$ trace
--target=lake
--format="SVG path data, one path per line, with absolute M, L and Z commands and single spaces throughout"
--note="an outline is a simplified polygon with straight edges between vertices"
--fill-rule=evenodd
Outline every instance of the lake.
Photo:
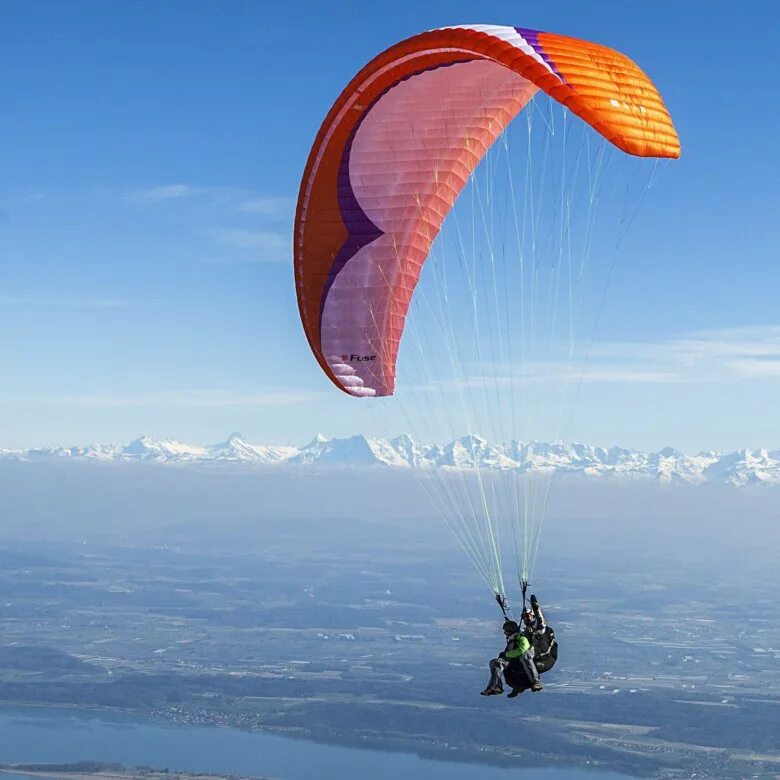
M 430 760 L 413 754 L 342 747 L 260 733 L 218 728 L 170 724 L 126 714 L 60 708 L 0 707 L 0 763 L 60 763 L 92 760 L 121 763 L 129 767 L 145 765 L 160 768 L 266 776 L 283 780 L 341 780 L 370 777 L 374 780 L 478 780 L 621 780 L 628 776 L 596 770 L 570 768 L 526 769 Z M 14 776 L 0 773 L 0 780 Z

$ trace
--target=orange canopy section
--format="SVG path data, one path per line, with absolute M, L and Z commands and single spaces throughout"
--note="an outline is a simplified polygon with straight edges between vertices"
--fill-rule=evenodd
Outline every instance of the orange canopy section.
M 476 25 L 433 30 L 403 41 L 380 54 L 356 75 L 328 113 L 312 148 L 301 184 L 294 233 L 295 274 L 300 314 L 311 349 L 325 373 L 341 390 L 358 397 L 392 395 L 395 385 L 395 365 L 407 311 L 423 265 L 444 219 L 486 151 L 539 89 L 561 103 L 625 153 L 645 157 L 678 158 L 681 146 L 668 112 L 656 88 L 642 70 L 626 56 L 607 47 L 559 35 L 512 27 Z

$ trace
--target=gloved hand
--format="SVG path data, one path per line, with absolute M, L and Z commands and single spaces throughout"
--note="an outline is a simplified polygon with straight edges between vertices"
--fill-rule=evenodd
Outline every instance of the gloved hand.
M 534 607 L 538 607 L 538 601 L 536 596 L 532 594 L 530 597 L 530 602 L 533 608 Z

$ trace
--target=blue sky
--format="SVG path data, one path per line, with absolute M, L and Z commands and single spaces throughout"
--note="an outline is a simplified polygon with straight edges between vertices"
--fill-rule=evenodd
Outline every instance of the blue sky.
M 766 3 L 494 2 L 397 2 L 387 4 L 214 2 L 0 2 L 0 164 L 0 368 L 0 447 L 128 440 L 143 433 L 204 443 L 218 441 L 235 429 L 259 443 L 301 443 L 320 430 L 329 435 L 399 431 L 406 426 L 393 409 L 377 411 L 336 392 L 312 362 L 300 328 L 293 294 L 289 233 L 298 183 L 311 142 L 327 109 L 354 72 L 382 48 L 424 29 L 455 23 L 492 22 L 550 30 L 601 42 L 623 50 L 647 70 L 662 92 L 682 137 L 683 158 L 667 167 L 631 231 L 601 322 L 599 354 L 632 370 L 651 369 L 665 381 L 613 379 L 587 383 L 579 400 L 571 436 L 594 444 L 691 449 L 780 446 L 780 292 L 776 72 L 774 35 L 780 14 Z

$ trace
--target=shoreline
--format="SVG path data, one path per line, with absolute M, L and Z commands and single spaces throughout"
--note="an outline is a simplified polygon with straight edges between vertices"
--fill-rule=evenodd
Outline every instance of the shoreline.
M 500 752 L 493 748 L 464 747 L 376 735 L 317 734 L 305 727 L 278 727 L 268 726 L 251 728 L 207 721 L 193 722 L 166 716 L 161 710 L 147 711 L 113 707 L 87 706 L 69 703 L 52 705 L 47 703 L 21 703 L 0 699 L 0 710 L 19 708 L 45 711 L 66 710 L 98 717 L 114 714 L 130 718 L 155 722 L 158 726 L 180 728 L 204 728 L 224 730 L 306 742 L 328 747 L 408 755 L 443 764 L 480 765 L 507 771 L 521 764 L 524 769 L 573 769 L 589 772 L 608 772 L 632 778 L 652 778 L 655 774 L 638 772 L 627 767 L 591 761 L 586 765 L 574 757 L 570 760 L 561 757 L 547 758 L 525 752 Z
M 185 771 L 171 771 L 149 767 L 129 767 L 99 762 L 85 762 L 73 764 L 0 764 L 0 774 L 23 774 L 31 777 L 54 778 L 58 780 L 84 780 L 84 778 L 94 778 L 98 780 L 134 780 L 141 778 L 145 780 L 270 780 L 261 776 L 227 775 Z

